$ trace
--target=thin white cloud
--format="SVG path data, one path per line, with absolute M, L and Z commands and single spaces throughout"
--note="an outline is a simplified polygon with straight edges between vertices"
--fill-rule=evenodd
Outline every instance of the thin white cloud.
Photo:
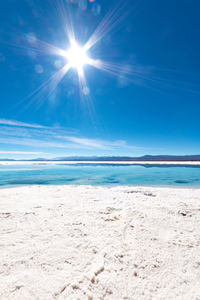
M 32 154 L 43 154 L 40 152 L 32 152 L 32 148 L 42 149 L 51 148 L 53 153 L 55 148 L 62 149 L 75 149 L 82 150 L 80 149 L 93 150 L 101 150 L 110 151 L 124 149 L 134 150 L 139 148 L 133 145 L 128 144 L 125 140 L 118 140 L 112 141 L 76 136 L 68 131 L 64 128 L 54 127 L 47 127 L 37 124 L 29 124 L 18 121 L 2 119 L 0 119 L 0 144 L 15 145 L 19 145 L 29 147 L 31 147 Z M 0 152 L 0 154 L 6 154 L 1 152 Z
M 45 128 L 45 126 L 40 125 L 36 124 L 32 124 L 26 123 L 19 121 L 14 120 L 0 119 L 0 124 L 3 125 L 7 125 L 19 127 L 37 128 Z
M 106 145 L 105 141 L 98 140 L 94 139 L 83 138 L 71 136 L 71 137 L 69 136 L 67 137 L 65 137 L 65 139 L 76 144 L 80 144 L 79 145 L 88 147 L 102 149 L 108 150 L 111 148 L 107 146 Z
M 42 152 L 36 152 L 22 151 L 0 151 L 0 154 L 17 154 L 22 155 L 20 154 L 29 155 L 34 155 L 37 154 L 35 155 L 42 154 L 48 154 L 50 153 Z
M 51 139 L 52 140 L 46 140 L 30 138 L 16 138 L 12 137 L 6 138 L 1 138 L 0 136 L 0 143 L 14 145 L 20 145 L 37 148 L 50 148 L 48 147 L 57 148 L 78 148 L 78 146 L 76 144 L 63 142 L 61 140 L 60 142 L 55 140 L 55 141 Z
M 95 148 L 103 150 L 110 150 L 118 148 L 123 148 L 136 149 L 140 148 L 133 145 L 128 145 L 126 141 L 125 140 L 107 141 L 108 140 L 93 139 L 83 138 L 71 136 L 65 136 L 64 139 L 66 139 L 66 140 L 82 146 L 87 147 Z

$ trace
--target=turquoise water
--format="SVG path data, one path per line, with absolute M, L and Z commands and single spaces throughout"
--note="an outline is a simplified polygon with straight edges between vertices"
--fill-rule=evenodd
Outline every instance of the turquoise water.
M 91 165 L 69 165 L 65 164 L 63 165 L 20 165 L 0 166 L 0 186 L 32 185 L 36 184 L 45 185 L 60 185 L 64 184 L 87 185 L 129 185 L 152 186 L 200 187 L 200 167 L 196 166 L 177 166 L 139 165 L 97 165 L 99 164 Z

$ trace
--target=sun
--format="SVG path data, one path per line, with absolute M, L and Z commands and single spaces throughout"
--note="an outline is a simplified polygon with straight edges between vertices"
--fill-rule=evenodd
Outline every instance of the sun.
M 38 39 L 29 38 L 28 41 L 31 45 L 28 47 L 28 51 L 54 55 L 60 57 L 54 61 L 54 65 L 57 70 L 50 76 L 27 97 L 35 97 L 49 90 L 49 95 L 52 94 L 65 75 L 73 68 L 76 72 L 76 79 L 78 79 L 79 89 L 80 95 L 89 96 L 89 92 L 90 90 L 88 86 L 87 77 L 85 73 L 85 66 L 89 66 L 87 72 L 90 72 L 91 67 L 107 73 L 112 76 L 117 76 L 117 78 L 124 78 L 129 81 L 133 81 L 133 76 L 146 79 L 143 75 L 141 71 L 132 70 L 132 66 L 126 65 L 115 60 L 113 61 L 106 61 L 99 57 L 95 57 L 97 53 L 101 55 L 101 51 L 94 51 L 94 46 L 100 46 L 100 42 L 119 22 L 122 18 L 122 9 L 126 8 L 121 5 L 113 6 L 113 10 L 110 10 L 95 29 L 88 39 L 84 41 L 85 34 L 81 37 L 79 32 L 76 33 L 73 18 L 64 8 L 64 0 L 57 0 L 58 4 L 59 12 L 61 12 L 61 19 L 64 21 L 63 28 L 65 28 L 66 38 L 62 44 L 66 44 L 64 48 L 60 48 L 56 46 Z M 104 43 L 102 43 L 101 48 L 102 48 Z M 79 2 L 77 1 L 71 1 L 72 2 Z M 124 2 L 123 0 L 118 2 Z M 64 17 L 66 12 L 66 18 Z M 40 72 L 36 70 L 38 74 Z M 93 0 L 89 2 L 94 2 Z
M 88 57 L 85 49 L 81 47 L 75 42 L 74 41 L 71 45 L 71 46 L 68 51 L 67 51 L 65 55 L 68 61 L 69 66 L 72 68 L 78 69 L 77 70 L 78 72 L 82 71 L 84 65 L 88 64 L 89 62 L 89 57 Z

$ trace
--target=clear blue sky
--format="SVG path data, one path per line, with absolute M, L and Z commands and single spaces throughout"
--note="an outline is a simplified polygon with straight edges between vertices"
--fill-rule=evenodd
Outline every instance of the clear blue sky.
M 200 17 L 200 0 L 154 0 L 128 1 L 102 0 L 91 1 L 85 0 L 7 0 L 0 2 L 0 151 L 0 157 L 16 158 L 51 157 L 74 155 L 129 155 L 136 156 L 146 154 L 200 154 Z M 70 28 L 69 16 L 79 44 L 84 45 L 97 27 L 100 39 L 87 53 L 91 58 L 107 62 L 109 72 L 87 65 L 83 67 L 87 83 L 84 89 L 80 89 L 77 73 L 75 69 L 71 68 L 57 85 L 55 79 L 47 80 L 66 65 L 66 58 L 55 53 L 53 46 L 66 51 L 69 46 L 66 30 Z

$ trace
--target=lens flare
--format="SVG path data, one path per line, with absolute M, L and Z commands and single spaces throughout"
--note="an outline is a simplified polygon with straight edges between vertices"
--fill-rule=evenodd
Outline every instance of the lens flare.
M 71 13 L 65 7 L 64 3 L 79 3 L 83 10 L 88 4 L 88 0 L 56 0 L 55 4 L 58 14 L 61 18 L 63 24 L 64 32 L 66 36 L 66 40 L 63 44 L 68 44 L 70 48 L 60 48 L 54 45 L 48 43 L 37 38 L 35 34 L 30 33 L 25 37 L 25 41 L 29 43 L 27 49 L 31 58 L 34 59 L 38 56 L 44 54 L 52 55 L 57 57 L 53 64 L 57 71 L 50 76 L 38 87 L 33 91 L 24 99 L 20 103 L 27 100 L 28 97 L 33 99 L 27 103 L 29 104 L 34 103 L 36 98 L 40 104 L 42 103 L 42 99 L 49 97 L 54 93 L 58 85 L 65 75 L 73 68 L 77 71 L 80 96 L 84 96 L 89 99 L 91 94 L 84 68 L 87 65 L 101 70 L 119 78 L 125 77 L 132 81 L 133 75 L 134 77 L 142 75 L 134 69 L 126 68 L 122 63 L 121 65 L 117 62 L 110 61 L 105 61 L 100 58 L 92 57 L 97 54 L 98 54 L 93 47 L 98 44 L 98 42 L 104 38 L 117 26 L 130 10 L 123 4 L 121 0 L 108 12 L 90 36 L 87 37 L 87 40 L 83 39 L 85 34 L 82 29 L 78 31 L 78 26 L 74 24 L 74 21 Z M 91 9 L 95 15 L 100 15 L 101 7 L 96 0 L 89 0 Z M 45 73 L 42 65 L 35 65 L 35 72 L 39 74 Z M 70 90 L 67 96 L 71 95 Z M 123 9 L 125 13 L 122 14 Z M 22 46 L 23 49 L 27 47 Z

